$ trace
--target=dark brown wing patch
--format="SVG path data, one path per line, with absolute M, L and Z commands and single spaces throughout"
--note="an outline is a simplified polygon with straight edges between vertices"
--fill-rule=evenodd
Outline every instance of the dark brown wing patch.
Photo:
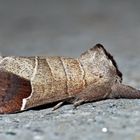
M 30 96 L 31 92 L 31 86 L 30 81 L 20 77 L 12 73 L 5 71 L 1 70 L 3 71 L 0 71 L 0 114 L 8 113 L 12 113 L 17 112 L 21 110 L 22 102 L 23 98 L 26 98 Z

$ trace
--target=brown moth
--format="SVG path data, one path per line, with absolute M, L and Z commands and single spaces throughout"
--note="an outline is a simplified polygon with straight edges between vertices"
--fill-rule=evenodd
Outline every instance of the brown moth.
M 12 113 L 17 112 L 41 105 L 48 104 L 56 102 L 57 103 L 54 109 L 56 109 L 61 106 L 65 102 L 72 103 L 77 106 L 83 103 L 88 102 L 96 101 L 111 98 L 140 98 L 140 91 L 129 86 L 122 84 L 122 73 L 118 70 L 117 65 L 115 61 L 112 56 L 108 53 L 102 45 L 98 44 L 96 46 L 90 49 L 77 58 L 55 57 L 38 57 L 40 56 L 32 57 L 13 57 L 15 56 L 7 57 L 1 57 L 0 60 L 0 113 Z

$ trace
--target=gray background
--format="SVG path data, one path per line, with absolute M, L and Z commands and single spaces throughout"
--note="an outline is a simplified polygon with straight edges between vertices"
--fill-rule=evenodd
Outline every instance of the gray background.
M 140 67 L 140 45 L 140 0 L 119 0 L 115 1 L 111 0 L 45 0 L 0 0 L 0 52 L 4 55 L 59 55 L 75 57 L 79 55 L 82 52 L 98 43 L 102 43 L 105 47 L 108 50 L 113 54 L 118 63 L 120 69 L 124 75 L 124 82 L 140 89 L 140 73 L 139 75 Z M 77 110 L 73 110 L 72 105 L 66 105 L 52 113 L 51 109 L 32 110 L 17 114 L 7 115 L 0 115 L 0 139 L 5 140 L 25 139 L 28 140 L 41 140 L 78 139 L 82 140 L 105 139 L 107 140 L 112 139 L 127 139 L 125 140 L 133 139 L 140 140 L 140 100 L 124 100 L 120 99 L 118 100 L 109 100 L 93 103 L 91 103 L 80 106 Z M 103 128 L 107 128 L 107 132 L 102 131 Z

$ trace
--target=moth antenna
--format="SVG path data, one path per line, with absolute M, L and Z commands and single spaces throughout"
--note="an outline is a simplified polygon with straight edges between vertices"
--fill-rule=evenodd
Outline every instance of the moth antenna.
M 140 97 L 140 90 L 134 88 L 130 86 L 119 83 L 115 84 L 114 84 L 111 89 L 112 89 L 112 91 L 109 97 L 110 98 L 119 98 L 134 99 L 139 99 Z

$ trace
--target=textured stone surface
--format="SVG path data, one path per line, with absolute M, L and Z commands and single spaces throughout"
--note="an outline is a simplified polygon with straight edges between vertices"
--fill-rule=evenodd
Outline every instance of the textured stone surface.
M 37 140 L 54 139 L 58 140 L 59 139 L 73 139 L 77 140 L 78 139 L 82 140 L 87 139 L 91 140 L 96 139 L 117 139 L 115 140 L 123 138 L 127 140 L 136 138 L 140 138 L 140 129 L 139 125 L 140 119 L 139 115 L 140 115 L 140 100 L 119 100 L 109 100 L 88 104 L 83 105 L 74 110 L 71 105 L 67 105 L 54 112 L 51 111 L 51 109 L 47 109 L 35 111 L 32 110 L 17 114 L 7 115 L 0 116 L 0 139 L 25 139 L 29 140 L 33 139 Z M 106 132 L 103 131 L 106 127 Z
M 5 55 L 33 55 L 38 54 L 59 55 L 76 56 L 96 43 L 102 43 L 116 58 L 119 66 L 124 75 L 124 82 L 140 89 L 140 73 L 139 75 L 140 67 L 140 46 L 139 48 L 140 41 L 139 36 L 140 38 L 140 4 L 139 0 L 117 1 L 113 1 L 109 0 L 105 1 L 97 0 L 93 1 L 89 0 L 70 0 L 72 1 L 65 0 L 55 1 L 47 0 L 49 1 L 23 0 L 25 1 L 13 0 L 8 2 L 0 0 L 0 51 Z M 107 100 L 94 103 L 89 103 L 81 106 L 74 110 L 72 105 L 66 105 L 52 113 L 51 108 L 38 110 L 31 110 L 17 114 L 5 115 L 0 115 L 0 139 L 5 140 L 44 140 L 48 139 L 57 140 L 63 139 L 74 140 L 98 140 L 105 139 L 103 140 L 116 139 L 114 140 L 122 139 L 127 140 L 131 139 L 140 140 L 140 100 L 126 100 L 120 99 L 118 100 Z

